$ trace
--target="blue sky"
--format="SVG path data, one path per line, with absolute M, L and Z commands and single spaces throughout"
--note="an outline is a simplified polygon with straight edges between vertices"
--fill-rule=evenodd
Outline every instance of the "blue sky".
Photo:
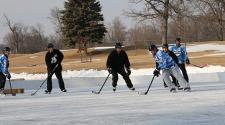
M 8 29 L 5 23 L 5 21 L 3 17 L 3 14 L 5 14 L 11 19 L 15 22 L 23 23 L 27 25 L 32 25 L 41 24 L 44 26 L 44 30 L 47 34 L 54 33 L 54 29 L 52 24 L 51 22 L 48 18 L 50 15 L 50 10 L 55 7 L 63 8 L 64 0 L 0 0 L 0 42 L 4 42 L 2 40 L 4 35 L 8 32 Z M 131 4 L 129 4 L 128 0 L 100 0 L 101 3 L 103 8 L 103 12 L 105 19 L 106 24 L 112 20 L 117 16 L 121 17 L 122 21 L 129 27 L 136 23 L 135 22 L 134 20 L 123 15 L 124 10 L 128 10 Z

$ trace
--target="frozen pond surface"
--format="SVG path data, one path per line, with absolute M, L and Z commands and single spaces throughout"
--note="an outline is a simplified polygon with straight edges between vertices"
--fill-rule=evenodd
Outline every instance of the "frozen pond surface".
M 100 84 L 95 83 L 91 84 L 91 83 L 86 86 L 80 84 L 76 84 L 74 86 L 67 84 L 69 90 L 67 94 L 59 93 L 59 89 L 54 89 L 52 95 L 45 95 L 42 90 L 35 96 L 31 97 L 30 94 L 33 90 L 28 90 L 25 94 L 14 97 L 10 96 L 0 97 L 0 125 L 84 125 L 88 124 L 95 125 L 224 125 L 225 121 L 225 83 L 220 81 L 214 82 L 192 82 L 192 92 L 188 93 L 181 91 L 177 93 L 169 93 L 167 89 L 163 88 L 162 84 L 159 83 L 160 80 L 156 80 L 148 95 L 138 95 L 138 93 L 129 91 L 123 84 L 119 84 L 117 93 L 113 93 L 110 85 L 106 86 L 100 95 L 91 94 L 91 90 L 97 90 Z M 145 91 L 148 84 L 148 82 L 144 82 L 137 78 L 136 79 L 136 86 L 138 91 Z M 218 78 L 211 75 L 211 79 L 216 81 Z M 145 78 L 143 76 L 142 80 L 151 79 L 149 76 Z M 39 85 L 39 81 L 32 81 L 33 83 Z M 99 78 L 99 82 L 103 80 Z M 20 83 L 12 83 L 16 85 Z

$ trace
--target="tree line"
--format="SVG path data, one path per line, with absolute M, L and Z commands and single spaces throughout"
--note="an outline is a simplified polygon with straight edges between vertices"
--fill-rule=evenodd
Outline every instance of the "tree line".
M 130 4 L 131 3 L 137 6 L 141 4 L 144 7 L 140 10 L 133 8 L 129 9 L 131 10 L 126 11 L 126 15 L 130 17 L 135 18 L 141 22 L 146 21 L 155 21 L 159 23 L 152 25 L 156 25 L 158 30 L 160 33 L 160 43 L 168 43 L 172 39 L 176 37 L 181 37 L 185 41 L 189 42 L 196 41 L 206 41 L 217 40 L 224 41 L 224 32 L 225 24 L 224 26 L 225 18 L 225 0 L 130 0 Z M 155 39 L 157 38 L 152 38 Z
M 128 27 L 119 17 L 115 17 L 111 22 L 104 22 L 104 17 L 102 13 L 102 8 L 101 3 L 97 0 L 87 0 L 83 1 L 79 0 L 66 0 L 63 9 L 56 8 L 52 9 L 50 19 L 55 26 L 55 35 L 45 35 L 41 25 L 33 26 L 29 26 L 19 23 L 14 23 L 5 15 L 4 17 L 10 30 L 10 32 L 3 39 L 13 48 L 15 53 L 32 53 L 46 50 L 45 45 L 50 42 L 54 43 L 60 48 L 74 48 L 85 49 L 85 48 L 97 45 L 111 45 L 117 42 L 122 42 L 127 45 L 132 45 L 136 47 L 149 45 L 149 42 L 164 43 L 172 43 L 176 37 L 180 37 L 184 42 L 199 42 L 217 40 L 224 41 L 225 15 L 225 0 L 130 0 L 128 4 L 133 6 L 129 9 L 124 11 L 124 15 L 137 21 L 135 25 Z

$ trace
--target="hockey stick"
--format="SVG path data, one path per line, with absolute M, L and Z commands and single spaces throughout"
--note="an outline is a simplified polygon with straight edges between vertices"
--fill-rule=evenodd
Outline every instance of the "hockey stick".
M 191 64 L 190 65 L 200 68 L 204 68 L 208 66 L 208 64 L 201 65 Z
M 200 68 L 203 68 L 208 66 L 208 64 L 201 65 L 191 64 L 190 65 Z M 187 47 L 186 42 L 185 40 L 185 42 L 185 47 L 186 51 L 187 49 L 186 45 Z
M 98 92 L 94 91 L 91 92 L 94 94 L 100 94 L 100 93 L 105 85 L 105 84 L 107 81 L 110 75 L 110 73 L 109 73 L 103 84 Z
M 146 92 L 143 93 L 139 92 L 137 92 L 141 95 L 147 95 L 149 91 L 154 80 L 155 77 L 155 75 L 152 79 L 150 84 Z
M 12 84 L 11 85 L 11 80 L 9 78 L 9 82 L 11 91 L 12 96 L 16 96 L 16 93 L 13 93 Z
M 52 75 L 58 66 L 58 64 L 57 64 L 52 71 L 47 77 L 41 84 L 39 88 L 33 93 L 31 93 L 31 96 L 34 96 L 42 87 L 49 77 L 50 76 Z

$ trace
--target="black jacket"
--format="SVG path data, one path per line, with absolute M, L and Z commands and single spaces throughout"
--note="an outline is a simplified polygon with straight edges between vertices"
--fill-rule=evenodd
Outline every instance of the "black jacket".
M 58 64 L 58 67 L 61 71 L 62 69 L 62 65 L 61 64 L 64 57 L 63 53 L 57 49 L 54 49 L 52 53 L 48 52 L 46 53 L 45 60 L 48 70 L 53 70 L 56 65 Z
M 108 57 L 107 62 L 106 64 L 107 68 L 111 68 L 118 71 L 119 70 L 124 69 L 124 65 L 126 68 L 130 68 L 130 63 L 127 55 L 125 51 L 123 50 L 122 49 L 120 53 L 116 53 L 118 52 L 115 50 L 113 50 Z
M 177 65 L 179 61 L 177 55 L 176 57 L 175 53 L 169 50 L 168 53 L 170 57 L 172 57 L 173 60 Z

